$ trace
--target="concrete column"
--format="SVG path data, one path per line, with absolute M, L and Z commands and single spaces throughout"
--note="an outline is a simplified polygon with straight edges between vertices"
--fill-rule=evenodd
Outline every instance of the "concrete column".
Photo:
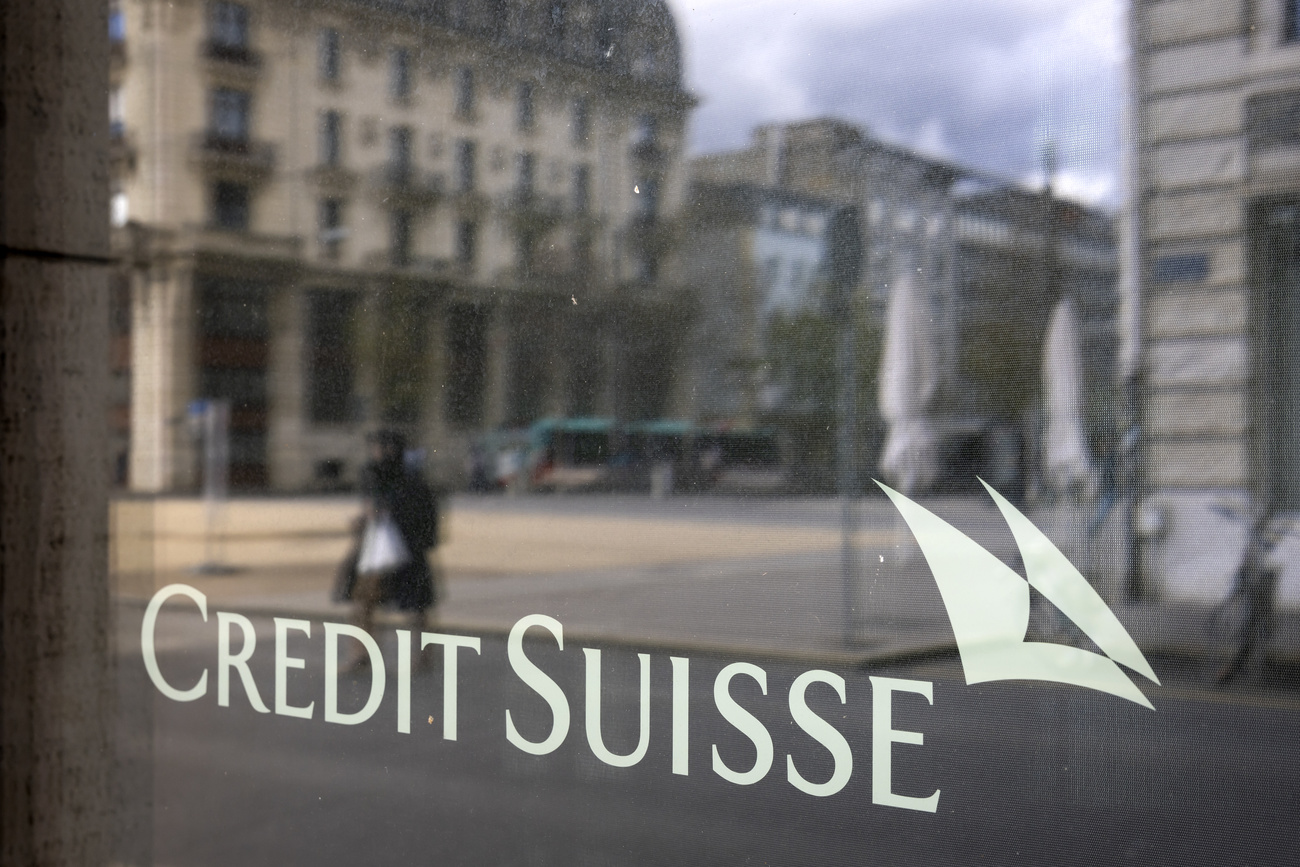
M 188 403 L 199 396 L 196 337 L 197 310 L 192 272 L 186 267 L 164 264 L 136 276 L 133 288 L 131 480 L 133 489 L 153 493 L 197 486 L 195 441 L 185 421 Z
M 268 400 L 267 462 L 270 488 L 277 490 L 302 490 L 312 482 L 312 450 L 303 447 L 307 429 L 306 408 L 307 370 L 310 348 L 306 344 L 306 300 L 303 288 L 295 283 L 269 290 L 270 343 L 267 374 Z
M 4 468 L 0 496 L 0 827 L 0 864 L 102 865 L 110 859 L 115 823 L 107 571 L 108 470 L 107 451 L 108 337 L 107 6 L 99 0 L 52 0 L 0 5 L 0 117 L 0 365 L 0 446 Z
M 510 323 L 508 311 L 501 307 L 492 311 L 486 337 L 486 368 L 483 424 L 486 429 L 497 428 L 504 424 L 506 417 L 510 370 Z

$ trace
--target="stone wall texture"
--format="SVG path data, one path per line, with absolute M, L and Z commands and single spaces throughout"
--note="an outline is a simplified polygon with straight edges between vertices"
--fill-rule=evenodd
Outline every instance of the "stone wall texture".
M 94 865 L 108 862 L 113 826 L 110 794 L 113 762 L 107 570 L 107 485 L 105 388 L 107 349 L 107 5 L 100 0 L 16 0 L 0 5 L 0 52 L 4 97 L 0 109 L 0 403 L 0 841 L 0 863 L 18 865 Z

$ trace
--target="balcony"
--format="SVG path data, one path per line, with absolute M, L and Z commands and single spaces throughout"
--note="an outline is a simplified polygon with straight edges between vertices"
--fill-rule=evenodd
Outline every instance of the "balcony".
M 272 143 L 218 135 L 212 131 L 204 131 L 195 136 L 191 150 L 193 160 L 209 172 L 223 176 L 250 181 L 263 180 L 275 170 L 275 147 Z
M 376 168 L 370 174 L 370 186 L 383 205 L 397 209 L 421 210 L 433 207 L 444 196 L 444 181 L 440 174 L 420 172 L 410 165 L 390 163 Z
M 114 178 L 121 178 L 134 172 L 137 164 L 137 149 L 134 138 L 119 122 L 110 123 L 110 147 L 109 152 L 111 173 Z
M 244 45 L 232 45 L 209 40 L 204 46 L 203 53 L 205 58 L 212 62 L 242 67 L 257 70 L 261 65 L 261 55 Z
M 326 192 L 340 194 L 349 193 L 358 181 L 358 173 L 339 164 L 320 164 L 308 170 L 307 176 L 310 181 Z

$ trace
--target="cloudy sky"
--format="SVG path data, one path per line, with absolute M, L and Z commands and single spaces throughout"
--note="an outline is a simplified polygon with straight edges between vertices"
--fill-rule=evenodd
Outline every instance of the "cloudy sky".
M 679 20 L 690 88 L 702 101 L 693 118 L 691 145 L 694 153 L 744 146 L 751 128 L 761 122 L 835 115 L 860 123 L 880 138 L 1002 175 L 1029 180 L 1040 176 L 1045 141 L 1056 142 L 1061 192 L 1098 204 L 1114 205 L 1116 200 L 1124 46 L 1123 0 L 669 0 Z

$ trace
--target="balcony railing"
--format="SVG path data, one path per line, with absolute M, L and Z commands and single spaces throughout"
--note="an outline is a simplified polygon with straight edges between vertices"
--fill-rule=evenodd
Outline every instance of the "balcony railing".
M 350 190 L 356 183 L 358 179 L 358 173 L 339 164 L 329 164 L 321 163 L 308 171 L 308 176 L 310 180 L 324 189 L 342 192 Z
M 230 45 L 209 40 L 204 47 L 204 55 L 208 60 L 255 69 L 261 67 L 261 55 L 246 46 L 240 46 Z
M 370 174 L 370 185 L 383 204 L 396 208 L 426 208 L 434 206 L 444 195 L 444 178 L 439 174 L 422 172 L 410 165 L 390 163 L 375 168 Z
M 250 179 L 258 179 L 270 174 L 275 168 L 275 146 L 271 143 L 244 138 L 224 136 L 209 130 L 195 136 L 192 149 L 195 160 L 208 169 L 241 176 Z

